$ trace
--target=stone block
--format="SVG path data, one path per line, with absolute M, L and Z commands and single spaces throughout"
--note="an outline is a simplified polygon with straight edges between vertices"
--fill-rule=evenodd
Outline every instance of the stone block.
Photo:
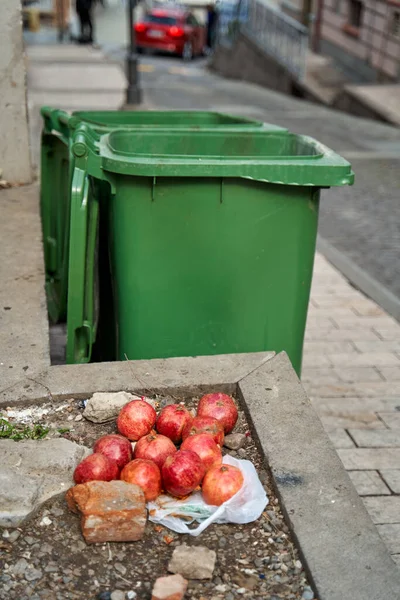
M 369 352 L 361 354 L 351 353 L 330 353 L 327 357 L 332 365 L 335 367 L 348 366 L 356 367 L 368 366 L 372 367 L 377 366 L 400 366 L 400 360 L 393 352 L 380 352 L 376 351 L 374 352 Z
M 304 345 L 304 352 L 307 353 L 316 354 L 320 353 L 325 354 L 353 353 L 355 353 L 356 349 L 352 343 L 348 341 L 332 341 L 328 336 L 328 341 L 325 337 L 325 341 L 306 341 Z
M 335 372 L 342 381 L 348 383 L 367 382 L 374 381 L 381 382 L 382 378 L 375 367 L 353 367 L 355 368 L 340 367 L 335 370 Z
M 64 492 L 73 484 L 72 477 L 75 467 L 83 458 L 89 454 L 91 450 L 65 439 L 29 440 L 16 442 L 12 440 L 0 440 L 0 526 L 10 527 L 16 527 L 44 502 L 53 496 Z
M 349 428 L 374 429 L 385 429 L 385 427 L 381 420 L 375 414 L 371 412 L 337 415 L 329 414 L 325 414 L 324 410 L 321 410 L 319 406 L 315 406 L 317 411 L 326 431 L 330 432 L 332 430 L 340 428 Z
M 400 448 L 356 448 L 354 449 L 338 449 L 338 453 L 346 470 L 376 470 L 400 468 Z
M 400 519 L 400 497 L 396 496 L 380 496 L 376 497 L 367 497 L 363 498 L 364 503 L 372 519 L 375 524 L 398 524 Z
M 386 341 L 382 341 L 374 342 L 366 341 L 354 342 L 359 352 L 365 353 L 386 352 L 400 352 L 400 341 L 398 338 L 397 340 Z
M 339 428 L 341 429 L 335 429 L 327 432 L 335 448 L 354 448 L 355 444 L 345 429 Z
M 378 416 L 382 419 L 386 426 L 390 428 L 391 429 L 400 429 L 400 412 L 396 411 L 388 411 L 382 410 L 384 411 L 378 411 Z M 400 406 L 400 401 L 399 404 Z
M 186 592 L 188 581 L 179 574 L 169 576 L 161 577 L 156 580 L 152 593 L 152 600 L 182 600 Z
M 380 473 L 387 485 L 394 494 L 400 494 L 400 468 L 398 469 L 380 469 Z M 400 522 L 400 516 L 399 519 Z
M 377 526 L 379 533 L 388 548 L 389 552 L 393 554 L 400 554 L 400 524 L 386 524 Z
M 390 491 L 382 480 L 377 471 L 348 471 L 350 477 L 359 495 L 363 496 L 390 495 Z
M 374 326 L 374 330 L 380 339 L 390 341 L 398 341 L 400 336 L 400 327 L 397 322 L 397 325 L 392 327 L 382 327 L 378 324 Z
M 179 574 L 188 579 L 211 579 L 214 571 L 216 560 L 216 552 L 203 546 L 190 546 L 183 544 L 174 549 L 172 557 L 168 565 L 168 571 L 174 573 Z
M 373 431 L 366 431 L 358 429 L 354 430 L 350 429 L 349 432 L 358 447 L 363 448 L 377 448 L 400 447 L 400 429 Z
M 376 341 L 381 338 L 371 329 L 366 328 L 360 329 L 350 327 L 341 329 L 332 326 L 326 329 L 322 328 L 307 328 L 305 338 L 307 340 L 311 340 L 324 341 L 328 338 L 333 341 L 354 341 L 358 340 L 363 341 Z
M 103 423 L 115 419 L 124 405 L 133 400 L 141 399 L 139 396 L 133 395 L 124 391 L 114 392 L 109 393 L 105 392 L 98 392 L 94 393 L 87 403 L 82 415 L 87 419 L 96 423 Z M 154 407 L 155 403 L 154 401 L 148 398 L 143 398 Z
M 390 381 L 395 381 L 399 382 L 400 380 L 400 366 L 396 367 L 379 367 L 378 370 L 385 380 Z
M 318 368 L 309 367 L 307 368 L 303 368 L 301 378 L 303 384 L 308 383 L 313 385 L 326 384 L 330 384 L 339 383 L 340 381 L 339 377 L 334 369 L 330 367 L 326 367 Z
M 224 437 L 224 446 L 232 450 L 236 450 L 240 449 L 243 445 L 245 441 L 246 437 L 246 435 L 241 433 L 233 433 Z
M 312 393 L 313 400 L 313 404 L 319 409 L 323 410 L 326 414 L 341 415 L 348 415 L 366 412 L 371 412 L 390 411 L 397 410 L 396 406 L 400 406 L 400 398 L 368 397 L 339 397 L 335 398 L 329 397 L 319 397 Z
M 68 507 L 74 512 L 81 513 L 81 525 L 83 535 L 87 543 L 122 542 L 137 541 L 143 537 L 146 524 L 146 511 L 144 493 L 138 486 L 121 481 L 104 482 L 100 481 L 94 481 L 78 485 L 70 489 L 67 494 Z

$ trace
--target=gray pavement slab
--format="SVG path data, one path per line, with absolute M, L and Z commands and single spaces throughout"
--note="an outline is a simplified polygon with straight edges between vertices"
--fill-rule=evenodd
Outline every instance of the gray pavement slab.
M 93 91 L 99 93 L 124 90 L 126 84 L 126 80 L 121 70 L 114 64 L 103 62 L 101 64 L 95 63 L 80 62 L 74 64 L 54 63 L 50 64 L 42 62 L 39 64 L 31 63 L 28 71 L 28 86 L 30 90 L 40 90 L 49 93 L 58 92 L 75 93 Z
M 30 61 L 52 63 L 67 63 L 71 62 L 78 63 L 104 62 L 104 55 L 101 50 L 95 49 L 89 46 L 81 45 L 67 45 L 63 44 L 51 45 L 28 45 L 26 48 L 26 55 Z
M 29 376 L 47 367 L 50 363 L 47 312 L 44 284 L 44 272 L 41 227 L 39 213 L 39 191 L 37 185 L 20 188 L 13 188 L 0 191 L 1 214 L 0 225 L 1 258 L 0 267 L 0 374 L 1 388 L 4 389 L 25 375 Z

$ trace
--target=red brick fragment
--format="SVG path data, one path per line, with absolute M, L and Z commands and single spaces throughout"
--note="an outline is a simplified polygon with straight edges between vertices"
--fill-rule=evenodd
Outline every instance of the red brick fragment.
M 178 574 L 170 576 L 161 577 L 156 580 L 152 594 L 152 600 L 182 600 L 187 589 L 188 581 Z
M 83 535 L 87 543 L 101 543 L 110 541 L 119 542 L 137 541 L 142 538 L 146 524 L 146 513 L 144 493 L 139 486 L 122 481 L 93 481 L 77 485 L 68 490 L 66 497 L 70 510 L 76 513 L 81 513 L 81 526 Z

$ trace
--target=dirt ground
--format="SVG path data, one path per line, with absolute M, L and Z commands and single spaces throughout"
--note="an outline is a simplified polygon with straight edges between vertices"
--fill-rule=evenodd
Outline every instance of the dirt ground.
M 3 530 L 0 540 L 0 599 L 37 600 L 45 599 L 114 600 L 116 589 L 125 592 L 125 598 L 149 600 L 155 579 L 167 574 L 167 566 L 174 548 L 180 544 L 199 545 L 215 550 L 217 557 L 213 578 L 207 581 L 190 580 L 186 598 L 193 600 L 234 600 L 238 598 L 261 598 L 268 600 L 314 598 L 277 499 L 272 489 L 267 469 L 251 435 L 243 413 L 240 412 L 235 432 L 247 433 L 245 443 L 238 451 L 223 451 L 236 457 L 252 460 L 269 497 L 269 503 L 258 521 L 245 525 L 212 525 L 198 537 L 177 534 L 161 526 L 148 522 L 144 537 L 139 542 L 87 545 L 82 536 L 78 517 L 67 509 L 64 495 L 55 497 L 42 506 L 39 512 L 17 530 Z M 58 405 L 50 403 L 24 410 L 2 411 L 12 422 L 39 423 L 51 427 L 47 437 L 64 437 L 89 447 L 102 435 L 116 431 L 115 421 L 100 425 L 89 422 L 82 416 L 84 402 L 71 399 Z M 170 398 L 158 399 L 160 407 L 175 400 Z M 196 399 L 184 401 L 188 408 L 196 407 Z

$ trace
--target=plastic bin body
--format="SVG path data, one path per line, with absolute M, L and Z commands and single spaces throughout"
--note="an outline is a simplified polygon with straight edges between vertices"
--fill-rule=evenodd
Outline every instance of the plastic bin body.
M 311 139 L 285 133 L 273 135 L 253 132 L 230 134 L 221 132 L 192 134 L 184 132 L 165 134 L 158 132 L 136 134 L 120 131 L 101 137 L 98 174 L 87 168 L 86 175 L 93 182 L 101 175 L 110 183 L 109 197 L 102 200 L 109 231 L 106 242 L 110 265 L 110 285 L 112 292 L 112 308 L 103 306 L 103 312 L 114 315 L 115 359 L 142 359 L 274 350 L 287 352 L 296 370 L 300 375 L 303 342 L 314 260 L 320 188 L 351 183 L 353 176 L 348 163 Z M 81 260 L 74 260 L 74 274 L 70 270 L 67 362 L 84 362 L 90 359 L 90 340 L 95 340 L 96 328 L 79 340 L 83 322 L 88 329 L 91 321 L 83 310 L 76 319 L 77 300 L 94 289 L 91 274 L 97 268 L 92 256 L 81 249 Z M 92 202 L 76 196 L 70 228 L 76 232 L 86 206 L 100 201 L 94 183 Z M 75 280 L 87 281 L 76 295 L 73 290 Z M 79 245 L 77 237 L 71 247 Z
M 43 131 L 41 147 L 41 184 L 40 199 L 46 278 L 45 284 L 49 317 L 52 322 L 57 322 L 66 319 L 68 268 L 69 229 L 70 219 L 70 191 L 71 179 L 69 146 L 64 138 Z
M 125 179 L 117 184 L 117 192 L 114 201 L 110 203 L 110 226 L 113 234 L 110 246 L 118 328 L 117 357 L 132 359 L 263 351 L 267 349 L 286 350 L 295 368 L 299 372 L 312 273 L 318 217 L 318 193 L 312 188 L 295 188 L 238 179 L 197 178 L 181 180 L 160 179 L 153 191 L 151 178 Z
M 283 128 L 236 116 L 212 112 L 188 111 L 86 111 L 75 112 L 72 116 L 60 110 L 43 107 L 41 112 L 44 119 L 41 150 L 41 206 L 43 234 L 45 250 L 46 286 L 49 316 L 52 322 L 64 321 L 66 316 L 69 243 L 71 157 L 69 149 L 71 138 L 76 128 L 82 123 L 86 123 L 95 133 L 102 134 L 121 128 L 144 129 L 188 129 L 192 131 L 223 128 L 228 131 L 239 131 L 243 129 L 257 129 L 264 128 L 272 132 L 283 131 Z

